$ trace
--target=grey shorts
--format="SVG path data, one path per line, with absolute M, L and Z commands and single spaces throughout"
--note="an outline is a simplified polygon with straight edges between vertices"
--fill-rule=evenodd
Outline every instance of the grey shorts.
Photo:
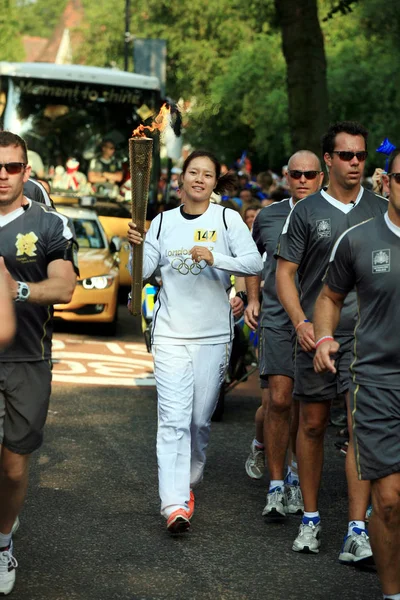
M 51 390 L 51 383 L 52 375 L 50 361 L 37 361 L 39 362 L 0 363 L 0 443 L 9 450 L 18 454 L 29 454 L 41 446 L 43 439 L 43 430 L 47 415 Z
M 283 375 L 294 379 L 294 373 L 293 349 L 294 335 L 292 328 L 291 330 L 268 327 L 261 327 L 259 335 L 259 349 L 258 356 L 260 380 L 260 385 L 262 389 L 268 387 L 268 377 L 274 375 Z
M 400 472 L 400 390 L 385 389 L 362 384 L 360 385 L 350 382 L 350 400 L 354 437 L 354 448 L 359 479 L 368 480 L 379 479 Z
M 334 357 L 337 373 L 315 373 L 313 364 L 314 352 L 306 352 L 302 350 L 298 342 L 296 343 L 295 364 L 295 371 L 294 398 L 300 401 L 309 402 L 314 402 L 329 401 L 335 399 L 337 395 L 346 392 L 349 387 L 349 369 L 352 359 L 352 350 L 354 342 L 354 336 L 338 336 L 334 339 L 339 342 L 340 346 L 339 350 Z

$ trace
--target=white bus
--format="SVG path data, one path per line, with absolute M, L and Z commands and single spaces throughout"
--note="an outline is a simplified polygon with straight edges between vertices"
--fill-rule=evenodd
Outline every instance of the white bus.
M 39 154 L 39 164 L 43 164 L 45 178 L 52 178 L 57 166 L 65 167 L 67 160 L 73 157 L 79 162 L 79 170 L 87 175 L 90 160 L 98 155 L 102 140 L 111 139 L 116 147 L 116 158 L 127 168 L 128 140 L 136 127 L 158 112 L 161 105 L 160 86 L 157 78 L 110 69 L 76 65 L 61 65 L 42 63 L 12 63 L 0 62 L 0 126 L 24 138 L 33 157 Z M 153 165 L 154 183 L 158 174 L 158 144 L 154 143 Z

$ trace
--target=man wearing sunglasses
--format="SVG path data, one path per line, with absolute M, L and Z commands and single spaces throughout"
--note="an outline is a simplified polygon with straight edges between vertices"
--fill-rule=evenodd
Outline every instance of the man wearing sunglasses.
M 75 242 L 72 228 L 67 218 L 41 204 L 31 201 L 23 195 L 23 187 L 30 175 L 30 168 L 27 164 L 27 151 L 25 142 L 19 136 L 7 131 L 0 131 L 0 269 L 14 303 L 17 323 L 17 332 L 12 342 L 0 356 L 0 594 L 9 594 L 14 586 L 17 562 L 13 554 L 12 530 L 23 504 L 28 484 L 28 467 L 30 454 L 41 446 L 51 387 L 51 320 L 53 304 L 70 302 L 75 285 L 77 268 L 74 249 Z
M 373 509 L 369 527 L 374 557 L 385 598 L 400 600 L 400 347 L 400 340 L 397 326 L 400 298 L 400 150 L 396 150 L 390 157 L 388 175 L 384 175 L 385 183 L 389 185 L 389 205 L 386 213 L 350 229 L 340 237 L 333 250 L 324 286 L 316 303 L 314 314 L 314 324 L 317 348 L 314 361 L 317 373 L 336 373 L 335 357 L 338 347 L 338 338 L 333 337 L 346 296 L 356 287 L 359 310 L 355 332 L 354 359 L 351 365 L 350 396 L 352 421 L 356 450 L 355 457 L 359 478 L 371 482 Z
M 319 190 L 323 179 L 320 161 L 314 153 L 303 149 L 292 155 L 288 164 L 287 181 L 292 198 L 274 203 L 262 209 L 253 224 L 253 236 L 262 257 L 266 252 L 261 310 L 259 301 L 260 277 L 246 277 L 246 283 L 248 298 L 248 305 L 245 312 L 245 321 L 251 329 L 256 330 L 260 326 L 259 358 L 260 384 L 262 391 L 262 407 L 258 410 L 264 413 L 263 421 L 264 433 L 263 437 L 258 433 L 251 446 L 251 451 L 246 463 L 246 470 L 250 477 L 257 478 L 262 477 L 262 469 L 256 467 L 263 464 L 264 446 L 259 443 L 265 440 L 265 449 L 270 479 L 263 515 L 267 521 L 285 520 L 288 514 L 302 514 L 303 504 L 297 473 L 295 450 L 295 438 L 297 431 L 297 409 L 293 413 L 292 431 L 290 431 L 294 372 L 293 361 L 293 327 L 287 314 L 278 300 L 275 283 L 276 261 L 274 254 L 282 228 L 288 215 L 298 201 Z M 288 475 L 285 480 L 285 462 L 290 437 L 292 453 Z
M 350 227 L 387 211 L 387 201 L 361 186 L 367 150 L 366 146 L 368 133 L 360 124 L 353 122 L 342 122 L 331 126 L 322 141 L 324 159 L 329 175 L 328 189 L 312 195 L 297 204 L 286 221 L 277 249 L 277 287 L 278 295 L 295 328 L 297 339 L 294 398 L 300 402 L 297 453 L 301 488 L 304 500 L 304 516 L 292 548 L 296 552 L 318 553 L 321 542 L 321 521 L 318 509 L 318 497 L 323 465 L 323 448 L 325 431 L 329 418 L 331 401 L 340 393 L 347 393 L 349 386 L 349 371 L 357 312 L 355 292 L 348 295 L 337 331 L 337 338 L 340 344 L 336 358 L 336 373 L 315 373 L 313 366 L 315 343 L 313 324 L 313 312 L 332 249 L 339 236 Z M 350 447 L 346 457 L 346 469 L 349 503 L 349 526 L 339 558 L 343 563 L 356 565 L 372 561 L 372 553 L 365 530 L 365 513 L 368 505 L 370 489 L 369 482 L 359 482 L 352 447 L 352 435 L 350 427 Z M 300 295 L 295 284 L 296 273 L 299 281 Z

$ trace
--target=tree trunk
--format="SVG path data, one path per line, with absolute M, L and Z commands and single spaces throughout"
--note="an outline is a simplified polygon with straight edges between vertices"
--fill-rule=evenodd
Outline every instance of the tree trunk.
M 318 18 L 317 0 L 274 0 L 282 32 L 282 46 L 287 66 L 287 84 L 289 104 L 289 125 L 291 129 L 292 148 L 293 152 L 302 149 L 308 149 L 321 156 L 321 137 L 328 125 L 329 120 L 328 105 L 328 94 L 326 78 L 326 62 L 323 37 Z

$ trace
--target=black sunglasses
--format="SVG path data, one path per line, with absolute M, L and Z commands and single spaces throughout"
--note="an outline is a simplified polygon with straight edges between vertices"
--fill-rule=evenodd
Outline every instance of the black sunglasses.
M 11 163 L 6 163 L 0 164 L 0 172 L 3 167 L 4 167 L 8 174 L 18 174 L 23 170 L 25 169 L 26 165 L 25 163 L 15 162 L 9 162 Z
M 368 156 L 368 152 L 366 151 L 360 151 L 356 152 L 348 151 L 334 151 L 331 153 L 335 153 L 338 154 L 339 158 L 343 161 L 349 162 L 350 161 L 356 156 L 358 161 L 360 162 L 364 162 Z
M 393 177 L 398 185 L 399 183 L 400 185 L 400 173 L 388 173 L 388 177 Z
M 321 172 L 322 171 L 307 171 L 293 170 L 289 170 L 289 174 L 293 179 L 298 180 L 304 175 L 304 177 L 308 180 L 312 180 L 316 178 Z

